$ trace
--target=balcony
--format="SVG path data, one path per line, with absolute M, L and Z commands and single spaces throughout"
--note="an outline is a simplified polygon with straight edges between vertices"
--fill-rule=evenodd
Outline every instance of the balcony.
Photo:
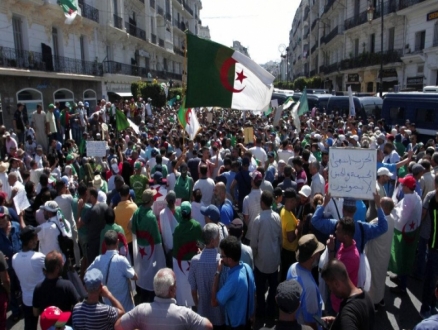
M 307 39 L 307 38 L 309 35 L 310 31 L 308 27 L 306 27 L 304 33 L 303 40 Z
M 125 22 L 126 32 L 130 34 L 131 35 L 146 41 L 146 32 L 143 30 L 134 25 L 130 24 L 129 22 Z
M 184 23 L 183 22 L 179 22 L 175 19 L 173 22 L 173 25 L 183 32 L 186 30 L 186 27 Z
M 341 61 L 341 69 L 344 70 L 352 69 L 376 65 L 380 65 L 382 59 L 384 65 L 390 63 L 401 62 L 401 57 L 403 54 L 403 49 L 387 51 L 383 53 L 363 53 L 354 58 L 348 59 Z
M 149 0 L 149 3 L 151 8 L 155 9 L 155 0 Z
M 166 20 L 170 22 L 172 21 L 171 14 L 168 12 L 166 12 L 165 17 Z
M 394 13 L 397 11 L 397 7 L 396 3 L 392 3 L 386 2 L 383 5 L 383 14 L 384 16 L 390 14 L 390 13 Z M 381 15 L 382 11 L 380 7 L 375 10 L 373 19 L 377 19 L 381 17 Z
M 325 38 L 324 42 L 327 44 L 338 35 L 342 35 L 343 31 L 342 26 L 340 29 L 339 26 L 336 26 Z
M 153 44 L 157 44 L 157 36 L 155 34 L 151 34 L 151 41 Z
M 317 24 L 318 22 L 318 20 L 316 19 L 312 22 L 311 27 L 311 31 L 313 31 L 313 30 Z
M 122 29 L 123 27 L 123 19 L 115 14 L 113 15 L 114 19 L 114 27 L 119 28 L 117 29 Z
M 401 10 L 425 1 L 427 0 L 400 0 L 399 6 L 398 10 Z
M 113 74 L 119 74 L 135 76 L 142 76 L 143 73 L 147 77 L 146 68 L 142 68 L 137 66 L 134 66 L 117 62 L 113 61 L 106 61 L 104 62 L 103 63 L 103 67 L 104 73 Z
M 184 52 L 183 50 L 179 48 L 174 46 L 173 49 L 175 54 L 177 54 L 183 57 L 185 56 Z
M 158 15 L 165 17 L 164 16 L 164 10 L 161 6 L 157 5 L 157 11 Z
M 324 65 L 320 67 L 320 73 L 329 74 L 333 72 L 338 71 L 340 68 L 340 63 L 336 62 L 335 63 L 328 65 Z
M 316 50 L 318 45 L 317 44 L 316 42 L 315 45 L 311 47 L 311 50 L 310 51 L 312 55 Z
M 164 40 L 160 38 L 158 40 L 158 44 L 159 46 L 164 48 L 165 46 Z
M 183 6 L 186 11 L 192 16 L 194 15 L 193 11 L 187 3 L 186 1 L 183 1 Z
M 324 8 L 324 14 L 328 12 L 335 2 L 337 0 L 328 0 L 328 1 Z
M 99 10 L 83 2 L 79 2 L 79 6 L 81 9 L 81 15 L 86 18 L 98 23 L 99 23 Z
M 311 9 L 307 6 L 304 11 L 304 14 L 303 21 L 306 21 L 309 15 L 310 10 Z
M 22 51 L 6 47 L 0 47 L 0 67 L 7 67 L 21 69 L 53 72 L 88 75 L 101 76 L 103 75 L 102 64 L 98 62 L 85 61 L 58 56 L 45 56 L 41 53 L 37 52 L 21 50 Z
M 345 19 L 344 25 L 344 29 L 347 30 L 348 30 L 355 27 L 365 23 L 368 22 L 367 13 L 367 11 L 363 11 L 363 12 L 358 15 L 360 16 L 353 17 L 346 20 Z

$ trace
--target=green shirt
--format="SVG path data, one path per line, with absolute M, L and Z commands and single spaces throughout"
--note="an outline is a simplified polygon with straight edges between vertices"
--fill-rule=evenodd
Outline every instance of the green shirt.
M 163 178 L 167 178 L 168 172 L 167 166 L 163 164 L 161 164 L 162 168 L 162 172 Z M 153 175 L 155 173 L 156 169 L 156 165 L 157 166 L 156 164 L 152 169 L 151 171 L 151 175 Z
M 185 179 L 180 175 L 179 175 L 176 180 L 175 186 L 174 189 L 176 196 L 176 198 L 181 198 L 183 202 L 184 201 L 190 201 L 192 190 L 193 192 L 193 185 L 194 187 L 193 179 L 187 175 Z

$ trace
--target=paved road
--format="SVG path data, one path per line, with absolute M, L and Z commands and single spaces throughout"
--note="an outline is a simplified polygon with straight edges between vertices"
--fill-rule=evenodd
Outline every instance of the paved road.
M 415 325 L 421 321 L 419 314 L 419 312 L 421 305 L 422 282 L 411 278 L 408 281 L 408 295 L 402 296 L 398 296 L 393 294 L 389 291 L 389 287 L 396 286 L 389 280 L 389 275 L 386 282 L 385 297 L 386 306 L 380 309 L 376 314 L 376 321 L 374 329 L 378 330 L 403 329 L 413 329 Z M 24 330 L 24 321 L 20 320 L 18 323 L 14 324 L 11 321 L 8 325 L 8 329 L 15 330 Z M 262 321 L 258 320 L 256 323 L 256 329 L 260 328 L 264 325 Z

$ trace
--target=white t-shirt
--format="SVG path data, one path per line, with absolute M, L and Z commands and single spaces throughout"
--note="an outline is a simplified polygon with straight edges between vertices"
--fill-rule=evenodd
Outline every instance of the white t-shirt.
M 39 251 L 45 255 L 54 250 L 58 251 L 58 252 L 62 253 L 59 244 L 58 240 L 58 236 L 60 233 L 55 223 L 51 221 L 47 221 L 39 226 L 42 230 L 38 233 L 39 245 Z
M 58 195 L 54 200 L 57 202 L 60 209 L 61 210 L 64 217 L 69 223 L 71 228 L 76 228 L 76 224 L 74 220 L 73 219 L 72 205 L 73 201 L 73 197 L 69 194 Z
M 264 165 L 267 160 L 267 156 L 266 152 L 263 148 L 256 146 L 249 149 L 249 150 L 252 154 L 261 164 L 261 166 L 265 166 Z
M 260 189 L 252 189 L 249 195 L 246 196 L 243 201 L 242 212 L 243 215 L 247 215 L 249 217 L 247 234 L 246 237 L 251 237 L 252 233 L 251 234 L 252 226 L 254 220 L 260 213 L 261 209 L 260 204 L 260 200 L 262 192 L 262 190 Z
M 14 255 L 12 259 L 12 265 L 14 269 L 19 280 L 22 292 L 22 297 L 24 305 L 28 307 L 32 307 L 33 293 L 35 288 L 37 284 L 41 283 L 45 278 L 43 271 L 44 267 L 45 255 L 39 252 L 31 251 L 25 252 L 19 252 Z
M 215 185 L 214 181 L 210 178 L 206 178 L 208 179 L 198 179 L 194 185 L 193 191 L 197 189 L 200 189 L 202 193 L 202 197 L 201 202 L 204 206 L 209 206 L 211 203 L 213 194 L 213 190 L 215 186 Z

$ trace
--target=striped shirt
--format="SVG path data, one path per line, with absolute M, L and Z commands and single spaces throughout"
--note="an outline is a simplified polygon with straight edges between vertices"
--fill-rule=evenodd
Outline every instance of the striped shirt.
M 114 329 L 114 325 L 118 317 L 118 313 L 117 309 L 111 306 L 105 305 L 100 303 L 96 304 L 89 304 L 84 301 L 77 304 L 75 306 L 72 313 L 73 328 L 76 330 L 110 330 Z

